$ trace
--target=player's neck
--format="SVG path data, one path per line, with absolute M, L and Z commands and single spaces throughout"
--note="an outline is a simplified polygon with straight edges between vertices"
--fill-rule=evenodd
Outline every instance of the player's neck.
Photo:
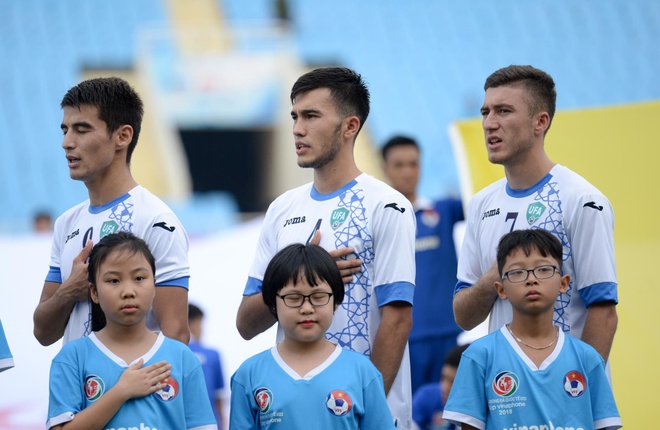
M 336 346 L 324 338 L 311 342 L 301 342 L 286 338 L 281 343 L 277 345 L 278 351 L 281 357 L 287 365 L 293 369 L 297 374 L 303 377 L 312 370 L 316 368 L 326 361 L 334 351 Z
M 328 194 L 338 190 L 359 176 L 362 172 L 356 168 L 345 171 L 321 172 L 315 170 L 314 175 L 314 186 L 317 191 L 322 194 Z
M 336 158 L 326 164 L 322 167 L 314 169 L 314 186 L 317 191 L 322 194 L 328 194 L 338 190 L 356 178 L 362 173 L 358 168 L 352 154 L 344 151 L 337 154 Z
M 145 354 L 152 348 L 159 335 L 149 330 L 144 323 L 131 326 L 118 325 L 109 321 L 103 329 L 96 333 L 97 338 L 112 352 L 129 364 Z
M 526 157 L 504 165 L 506 178 L 509 185 L 512 189 L 519 190 L 527 189 L 533 186 L 549 173 L 556 163 L 552 162 L 542 150 L 535 153 L 531 153 Z
M 125 170 L 117 173 L 108 172 L 108 174 L 101 176 L 85 183 L 92 206 L 101 206 L 120 197 L 138 185 L 131 174 L 127 167 Z

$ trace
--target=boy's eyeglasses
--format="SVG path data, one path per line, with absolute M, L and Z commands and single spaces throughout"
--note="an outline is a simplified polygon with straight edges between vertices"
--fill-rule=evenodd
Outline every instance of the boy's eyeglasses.
M 502 279 L 503 281 L 506 277 L 512 283 L 518 283 L 526 281 L 529 277 L 529 273 L 534 273 L 534 276 L 538 279 L 548 279 L 555 275 L 555 271 L 560 272 L 559 268 L 553 265 L 543 265 L 537 267 L 533 269 L 517 269 L 511 270 L 503 274 Z
M 276 296 L 282 299 L 285 306 L 292 308 L 297 308 L 301 307 L 304 303 L 305 299 L 308 299 L 311 305 L 315 307 L 323 306 L 328 304 L 333 293 L 325 292 L 316 292 L 309 295 L 305 295 L 296 293 L 281 295 L 277 294 Z

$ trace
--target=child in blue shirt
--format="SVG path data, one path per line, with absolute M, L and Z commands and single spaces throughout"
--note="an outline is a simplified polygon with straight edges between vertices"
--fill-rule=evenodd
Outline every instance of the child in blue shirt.
M 344 285 L 337 265 L 328 252 L 316 245 L 293 244 L 279 251 L 270 262 L 265 272 L 263 282 L 263 299 L 268 308 L 278 320 L 284 332 L 284 339 L 274 347 L 250 358 L 243 363 L 231 378 L 230 430 L 265 429 L 293 429 L 312 428 L 316 430 L 333 429 L 396 429 L 386 400 L 382 376 L 368 358 L 361 354 L 343 348 L 327 340 L 325 334 L 332 321 L 334 312 L 344 297 Z
M 72 430 L 97 428 L 188 429 L 218 430 L 207 395 L 200 361 L 185 344 L 149 330 L 146 325 L 146 318 L 155 297 L 155 265 L 154 258 L 145 242 L 127 231 L 104 236 L 90 253 L 88 267 L 91 299 L 96 306 L 92 308 L 93 332 L 88 336 L 68 342 L 52 361 L 50 377 L 50 393 L 47 428 Z
M 566 293 L 570 284 L 570 276 L 561 274 L 563 248 L 556 237 L 542 229 L 514 231 L 503 236 L 498 244 L 497 263 L 501 280 L 494 284 L 499 297 L 510 301 L 513 311 L 512 321 L 499 330 L 473 342 L 463 355 L 442 417 L 461 426 L 463 430 L 478 429 L 608 429 L 619 429 L 622 424 L 606 374 L 604 361 L 592 346 L 566 334 L 553 324 L 554 305 L 560 293 Z

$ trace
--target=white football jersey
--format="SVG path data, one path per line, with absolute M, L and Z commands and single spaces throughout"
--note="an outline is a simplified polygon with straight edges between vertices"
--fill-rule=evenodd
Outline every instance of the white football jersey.
M 571 275 L 571 283 L 568 291 L 560 295 L 555 306 L 554 323 L 575 337 L 580 338 L 586 319 L 586 307 L 594 303 L 605 301 L 617 302 L 617 283 L 613 236 L 613 211 L 609 201 L 601 192 L 583 178 L 564 166 L 555 165 L 549 173 L 535 185 L 525 190 L 514 190 L 509 187 L 505 179 L 495 182 L 475 195 L 469 203 L 466 230 L 458 264 L 458 282 L 455 291 L 472 286 L 496 261 L 497 246 L 501 237 L 510 231 L 524 229 L 545 229 L 558 237 L 563 247 L 563 274 Z M 510 302 L 497 298 L 490 315 L 489 332 L 494 332 L 512 319 Z
M 73 260 L 81 251 L 89 239 L 95 244 L 104 236 L 119 231 L 128 231 L 143 239 L 148 245 L 155 258 L 157 286 L 175 286 L 188 289 L 189 272 L 188 255 L 188 236 L 177 217 L 167 205 L 143 187 L 137 186 L 124 195 L 102 206 L 91 206 L 88 200 L 68 210 L 55 221 L 51 253 L 50 270 L 45 281 L 62 283 L 70 276 Z M 89 335 L 91 331 L 91 308 L 88 301 L 79 301 L 75 305 L 65 329 L 63 342 Z M 159 330 L 151 310 L 147 320 L 148 327 L 153 330 Z
M 293 243 L 307 243 L 317 229 L 321 231 L 321 246 L 329 251 L 343 247 L 352 247 L 356 251 L 348 258 L 359 258 L 363 261 L 362 272 L 355 275 L 354 281 L 346 285 L 346 296 L 335 314 L 333 322 L 326 335 L 329 340 L 343 347 L 369 356 L 381 318 L 380 307 L 395 301 L 412 302 L 415 276 L 415 216 L 410 202 L 401 194 L 382 182 L 366 174 L 362 174 L 335 192 L 328 194 L 319 194 L 310 183 L 284 193 L 271 204 L 264 219 L 255 259 L 250 272 L 244 295 L 260 293 L 264 273 L 269 262 L 278 251 Z M 400 423 L 398 428 L 408 428 L 412 425 L 411 408 L 410 367 L 407 348 L 401 366 L 388 398 L 393 416 Z M 278 340 L 284 336 L 278 330 Z

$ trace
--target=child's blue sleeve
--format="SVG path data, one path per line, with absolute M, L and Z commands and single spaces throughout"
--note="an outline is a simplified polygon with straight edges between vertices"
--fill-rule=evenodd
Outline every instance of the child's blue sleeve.
M 364 414 L 360 421 L 360 428 L 367 429 L 390 429 L 395 430 L 396 428 L 387 403 L 382 376 L 378 374 L 379 375 L 366 385 L 364 389 Z
M 231 393 L 230 408 L 230 417 L 229 430 L 241 430 L 258 429 L 256 422 L 256 412 L 252 404 L 252 395 L 249 389 L 240 381 L 238 376 L 241 369 L 240 367 L 237 372 L 232 376 L 230 384 Z
M 443 414 L 443 418 L 457 425 L 464 423 L 471 425 L 479 429 L 485 429 L 486 425 L 488 409 L 486 403 L 485 382 L 485 370 L 474 360 L 471 357 L 464 354 L 461 359 Z
M 75 415 L 85 407 L 84 402 L 84 384 L 80 377 L 74 360 L 72 360 L 74 354 L 69 354 L 72 350 L 65 345 L 64 349 L 52 360 L 50 372 L 48 413 L 47 428 L 48 428 L 71 421 Z M 90 395 L 93 395 L 94 385 L 97 381 L 89 380 L 89 389 Z
M 186 358 L 186 365 L 192 369 L 185 378 L 183 390 L 184 402 L 184 410 L 187 429 L 199 428 L 200 429 L 216 429 L 218 428 L 209 399 L 203 372 L 200 362 L 191 351 Z
M 603 428 L 614 429 L 621 427 L 622 423 L 614 398 L 612 390 L 605 371 L 604 362 L 602 362 L 602 358 L 598 356 L 601 362 L 588 376 L 588 390 L 591 397 L 592 411 L 594 419 L 594 428 L 599 429 Z

